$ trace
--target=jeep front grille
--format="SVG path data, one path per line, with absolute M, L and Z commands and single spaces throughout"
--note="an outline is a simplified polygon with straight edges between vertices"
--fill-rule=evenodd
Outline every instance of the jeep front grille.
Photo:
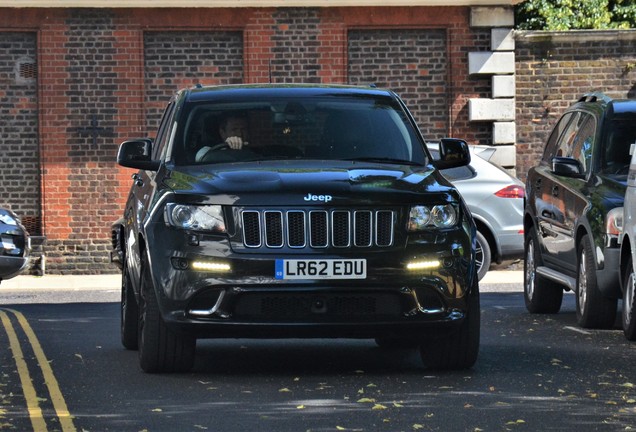
M 243 210 L 241 214 L 242 233 L 244 246 L 250 248 L 280 248 L 284 247 L 295 248 L 326 248 L 330 247 L 341 248 L 390 247 L 393 243 L 394 238 L 393 234 L 395 214 L 394 210 L 335 210 L 285 210 Z

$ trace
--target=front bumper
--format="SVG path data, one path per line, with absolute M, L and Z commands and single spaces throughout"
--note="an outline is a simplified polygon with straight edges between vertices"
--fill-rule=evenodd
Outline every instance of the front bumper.
M 523 258 L 524 254 L 524 241 L 523 226 L 519 226 L 517 230 L 503 232 L 497 235 L 497 239 L 499 243 L 500 251 L 500 259 L 505 260 Z
M 446 334 L 462 322 L 468 310 L 467 293 L 472 289 L 478 289 L 470 237 L 462 230 L 411 240 L 406 248 L 395 248 L 390 251 L 349 251 L 336 255 L 279 252 L 246 254 L 233 252 L 227 243 L 217 238 L 201 238 L 189 245 L 187 234 L 167 230 L 161 235 L 163 247 L 149 248 L 151 271 L 162 315 L 166 323 L 176 329 L 201 337 L 343 337 L 352 338 L 401 337 L 422 338 Z M 366 279 L 338 280 L 288 280 L 275 278 L 276 259 L 354 259 L 366 259 L 367 270 Z M 418 261 L 437 261 L 439 266 L 420 270 L 407 270 L 407 264 Z M 210 264 L 205 270 L 193 270 L 193 262 L 206 262 Z
M 27 267 L 29 263 L 29 256 L 23 257 L 0 256 L 0 281 L 9 279 L 14 277 L 18 275 L 24 271 Z

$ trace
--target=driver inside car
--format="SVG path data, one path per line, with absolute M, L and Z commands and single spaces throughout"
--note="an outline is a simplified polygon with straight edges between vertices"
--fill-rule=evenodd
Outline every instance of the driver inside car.
M 211 151 L 221 150 L 226 149 L 239 150 L 248 145 L 249 134 L 248 127 L 248 122 L 246 116 L 235 114 L 231 114 L 221 119 L 219 127 L 219 134 L 222 140 L 221 143 L 211 146 L 204 146 L 198 151 L 195 157 L 196 162 L 202 162 Z

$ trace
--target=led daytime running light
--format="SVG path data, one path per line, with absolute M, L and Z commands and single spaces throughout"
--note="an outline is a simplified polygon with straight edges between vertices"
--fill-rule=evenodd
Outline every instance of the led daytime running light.
M 439 268 L 441 264 L 439 260 L 424 260 L 420 261 L 416 261 L 408 263 L 406 267 L 407 269 L 412 271 L 415 270 L 423 270 L 430 269 Z
M 232 269 L 229 264 L 216 262 L 204 261 L 193 261 L 191 264 L 191 268 L 194 270 L 209 271 L 224 272 L 228 272 Z

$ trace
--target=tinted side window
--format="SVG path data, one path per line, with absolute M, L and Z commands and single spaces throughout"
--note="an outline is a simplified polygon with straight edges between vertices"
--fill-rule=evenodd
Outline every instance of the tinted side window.
M 555 126 L 550 135 L 547 142 L 542 159 L 542 161 L 549 164 L 553 157 L 557 156 L 557 152 L 558 148 L 557 146 L 559 139 L 562 135 L 564 131 L 567 127 L 572 116 L 572 113 L 567 113 L 561 117 L 561 118 Z
M 166 108 L 162 117 L 153 148 L 153 153 L 152 157 L 156 160 L 165 157 L 165 154 L 167 147 L 166 145 L 169 139 L 170 124 L 172 123 L 173 114 L 175 103 L 171 102 Z
M 575 112 L 571 114 L 570 119 L 567 125 L 564 129 L 557 142 L 556 154 L 553 156 L 562 157 L 572 157 L 574 142 L 578 131 L 583 121 L 581 112 Z
M 577 124 L 578 128 L 569 156 L 578 160 L 584 168 L 585 173 L 589 173 L 591 167 L 592 153 L 596 132 L 596 122 L 594 117 L 589 114 L 582 113 Z
M 633 124 L 636 124 L 636 114 L 632 114 L 631 116 L 627 115 L 623 118 L 618 118 L 614 119 L 607 124 L 606 132 L 602 138 L 603 148 L 601 152 L 601 172 L 614 175 L 626 175 L 629 170 L 629 166 L 631 158 L 630 154 L 632 145 L 636 144 L 636 129 Z

